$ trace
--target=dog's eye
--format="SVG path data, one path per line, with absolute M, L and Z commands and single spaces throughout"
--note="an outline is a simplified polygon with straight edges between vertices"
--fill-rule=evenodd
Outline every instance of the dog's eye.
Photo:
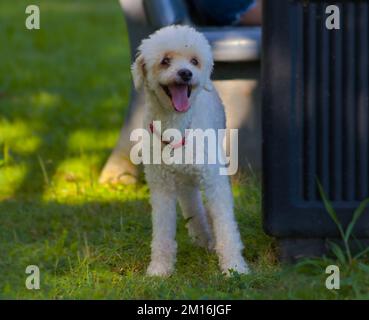
M 170 64 L 170 58 L 166 57 L 164 58 L 163 58 L 160 64 L 164 66 L 169 66 Z
M 192 58 L 191 61 L 192 64 L 196 66 L 200 63 L 199 62 L 196 58 Z

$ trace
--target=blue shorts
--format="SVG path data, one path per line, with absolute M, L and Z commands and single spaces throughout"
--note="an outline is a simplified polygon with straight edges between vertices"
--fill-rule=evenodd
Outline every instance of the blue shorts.
M 199 14 L 206 20 L 211 24 L 218 25 L 238 25 L 239 23 L 240 16 L 244 13 L 254 4 L 254 0 L 195 0 L 193 2 Z

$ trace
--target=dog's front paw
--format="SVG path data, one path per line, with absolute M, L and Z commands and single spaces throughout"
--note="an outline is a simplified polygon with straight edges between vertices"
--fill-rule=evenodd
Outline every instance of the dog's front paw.
M 223 273 L 227 276 L 231 276 L 235 273 L 242 274 L 249 274 L 250 272 L 250 270 L 247 264 L 242 257 L 236 261 L 232 261 L 225 263 L 222 264 L 221 267 Z
M 149 266 L 147 270 L 147 275 L 150 276 L 155 276 L 166 277 L 170 276 L 173 272 L 173 270 L 174 268 L 163 263 L 155 262 L 152 261 Z

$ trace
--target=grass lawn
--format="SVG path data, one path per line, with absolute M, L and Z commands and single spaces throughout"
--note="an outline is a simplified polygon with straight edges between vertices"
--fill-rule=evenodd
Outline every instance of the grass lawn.
M 261 225 L 260 181 L 254 177 L 239 179 L 233 183 L 237 217 L 246 249 L 244 253 L 253 270 L 251 275 L 226 278 L 219 273 L 216 256 L 192 245 L 186 233 L 183 219 L 179 217 L 178 234 L 179 251 L 176 274 L 167 279 L 145 277 L 145 269 L 149 261 L 151 228 L 148 186 L 107 187 L 96 184 L 100 169 L 116 142 L 129 96 L 130 82 L 128 41 L 122 14 L 117 0 L 53 1 L 32 1 L 41 8 L 41 30 L 31 32 L 25 28 L 25 8 L 29 1 L 0 1 L 0 298 L 55 299 L 137 299 L 141 298 L 230 299 L 308 299 L 369 298 L 368 264 L 341 266 L 341 290 L 331 291 L 325 288 L 325 267 L 333 262 L 327 259 L 312 260 L 297 266 L 281 266 L 276 259 L 277 254 L 274 240 L 264 234 Z M 38 265 L 41 272 L 41 290 L 27 290 L 25 286 L 27 265 Z

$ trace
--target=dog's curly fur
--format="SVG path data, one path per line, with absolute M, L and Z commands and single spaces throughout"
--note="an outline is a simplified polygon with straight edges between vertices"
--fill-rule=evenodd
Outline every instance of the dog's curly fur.
M 151 194 L 153 230 L 151 261 L 147 271 L 148 275 L 167 276 L 173 272 L 176 258 L 177 245 L 175 240 L 176 226 L 176 202 L 179 201 L 184 216 L 188 221 L 187 226 L 191 237 L 200 245 L 210 249 L 214 248 L 218 254 L 221 270 L 228 274 L 232 270 L 241 273 L 248 273 L 248 267 L 241 253 L 243 247 L 233 210 L 233 198 L 228 176 L 219 175 L 219 165 L 152 165 L 145 165 L 145 171 Z M 149 127 L 153 120 L 161 120 L 162 131 L 171 128 L 179 129 L 184 135 L 185 129 L 225 129 L 224 107 L 210 79 L 213 67 L 213 60 L 210 45 L 203 35 L 189 26 L 171 26 L 161 29 L 143 41 L 138 50 L 138 55 L 132 69 L 135 86 L 145 90 L 146 112 L 144 122 L 145 129 Z M 164 89 L 172 84 L 182 83 L 177 71 L 184 69 L 190 70 L 193 76 L 187 85 L 191 85 L 192 91 L 188 100 L 189 106 L 182 107 L 186 110 L 175 110 L 170 94 Z M 203 205 L 200 189 L 204 191 L 206 201 Z

